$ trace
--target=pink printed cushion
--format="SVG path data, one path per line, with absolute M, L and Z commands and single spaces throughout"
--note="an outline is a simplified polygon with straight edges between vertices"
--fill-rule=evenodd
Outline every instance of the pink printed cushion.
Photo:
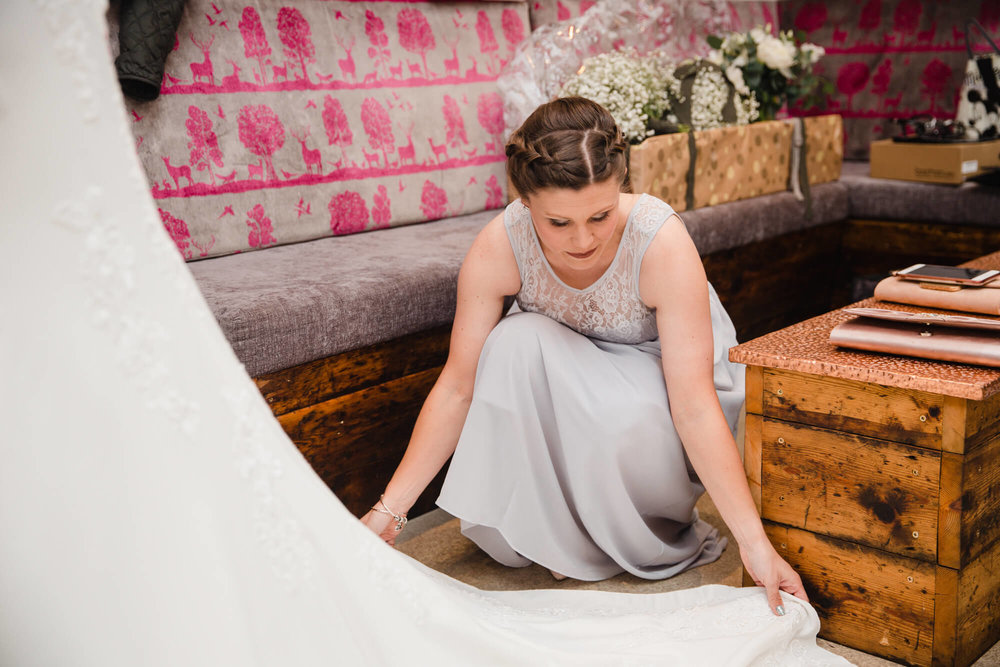
M 189 1 L 166 67 L 160 99 L 146 104 L 128 100 L 137 144 L 163 223 L 187 260 L 464 214 L 501 206 L 505 200 L 502 103 L 494 83 L 497 75 L 527 31 L 527 9 L 523 3 L 347 2 L 257 3 Z
M 929 0 L 868 0 L 852 3 L 829 3 L 816 0 L 791 0 L 780 5 L 782 28 L 802 31 L 808 40 L 825 46 L 826 53 L 816 69 L 834 84 L 835 90 L 819 113 L 839 113 L 844 119 L 845 159 L 868 158 L 870 141 L 898 134 L 898 128 L 892 120 L 927 113 L 943 119 L 953 117 L 967 57 L 963 27 L 969 18 L 977 18 L 995 36 L 1000 28 L 1000 4 L 995 0 L 979 3 L 942 3 Z

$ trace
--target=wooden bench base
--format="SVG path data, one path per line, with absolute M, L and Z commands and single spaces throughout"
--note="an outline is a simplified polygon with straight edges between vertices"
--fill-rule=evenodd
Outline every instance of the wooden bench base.
M 352 513 L 361 517 L 378 498 L 403 454 L 418 413 L 447 356 L 450 327 L 441 327 L 257 377 L 256 383 L 286 432 L 317 472 Z M 440 475 L 411 510 L 411 517 L 433 509 L 443 475 Z

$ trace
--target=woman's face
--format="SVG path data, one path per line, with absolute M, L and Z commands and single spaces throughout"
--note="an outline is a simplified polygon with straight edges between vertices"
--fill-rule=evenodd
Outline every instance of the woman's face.
M 581 190 L 550 188 L 538 191 L 524 200 L 530 212 L 538 237 L 550 263 L 571 271 L 586 271 L 607 264 L 609 249 L 622 216 L 620 209 L 620 183 L 613 178 L 602 182 L 588 185 Z

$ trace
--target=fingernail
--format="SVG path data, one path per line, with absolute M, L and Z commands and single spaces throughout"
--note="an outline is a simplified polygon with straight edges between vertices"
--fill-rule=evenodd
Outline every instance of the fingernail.
M 781 604 L 776 607 L 776 611 L 779 616 L 784 616 L 786 612 L 784 608 Z

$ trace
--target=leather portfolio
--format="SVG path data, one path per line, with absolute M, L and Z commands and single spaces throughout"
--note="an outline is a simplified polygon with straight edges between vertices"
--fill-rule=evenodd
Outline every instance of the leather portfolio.
M 1000 320 L 928 313 L 910 313 L 874 308 L 849 308 L 844 311 L 860 316 L 834 327 L 830 335 L 830 341 L 838 346 L 869 351 L 904 355 L 937 360 L 1000 367 Z
M 963 287 L 949 292 L 937 286 L 925 286 L 921 283 L 893 276 L 884 279 L 877 284 L 874 294 L 875 298 L 882 301 L 890 301 L 932 308 L 936 308 L 994 315 L 1000 315 L 1000 278 L 980 287 Z

